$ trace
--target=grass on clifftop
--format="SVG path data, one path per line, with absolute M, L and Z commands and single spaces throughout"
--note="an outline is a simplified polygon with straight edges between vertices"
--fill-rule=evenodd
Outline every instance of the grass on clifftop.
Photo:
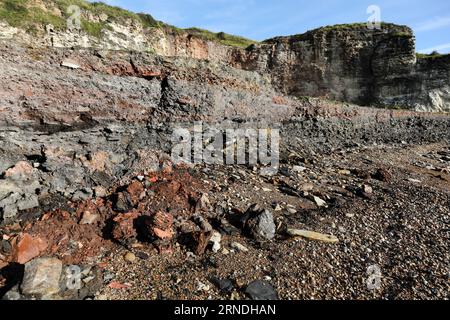
M 330 25 L 318 28 L 317 30 L 324 31 L 343 30 L 353 30 L 357 29 L 366 28 L 367 27 L 367 23 L 353 23 L 349 24 L 346 24 Z
M 325 31 L 342 30 L 348 31 L 363 29 L 368 29 L 367 25 L 367 21 L 363 23 L 356 23 L 340 24 L 332 25 L 321 27 L 315 30 Z M 400 31 L 396 34 L 400 36 L 403 35 L 405 36 L 410 34 L 411 33 L 406 31 L 411 29 L 408 28 L 410 27 L 397 25 L 391 23 L 383 22 L 380 23 L 382 29 L 385 28 L 404 28 L 405 31 Z
M 243 37 L 236 36 L 224 33 L 224 32 L 215 33 L 210 31 L 198 28 L 189 28 L 187 29 L 182 29 L 190 34 L 206 40 L 219 42 L 225 45 L 240 47 L 246 48 L 252 44 L 256 43 L 256 41 L 250 40 Z
M 66 24 L 65 19 L 54 14 L 50 14 L 39 7 L 28 8 L 27 6 L 29 2 L 28 0 L 0 0 L 0 19 L 5 21 L 11 26 L 25 29 L 28 32 L 34 33 L 36 25 L 44 26 L 48 24 L 52 24 L 58 29 L 64 28 Z
M 264 43 L 270 43 L 279 39 L 284 38 L 303 39 L 315 34 L 323 33 L 324 34 L 335 32 L 348 32 L 353 31 L 364 32 L 368 32 L 372 31 L 367 27 L 367 22 L 362 22 L 358 23 L 353 23 L 330 25 L 321 27 L 314 29 L 309 30 L 303 33 L 298 34 L 291 36 L 286 37 L 282 36 L 264 40 Z M 392 24 L 394 23 L 381 22 L 381 29 L 383 32 L 388 31 L 391 36 L 402 38 L 409 38 L 413 37 L 413 31 L 408 26 L 400 25 Z
M 81 24 L 82 29 L 88 34 L 95 37 L 100 38 L 102 34 L 102 30 L 109 27 L 107 22 L 113 22 L 120 23 L 131 20 L 138 22 L 145 28 L 164 28 L 171 31 L 180 33 L 185 32 L 201 39 L 218 42 L 226 45 L 240 47 L 246 47 L 256 42 L 245 38 L 224 33 L 214 33 L 209 31 L 196 28 L 183 29 L 177 28 L 156 20 L 151 15 L 143 13 L 136 13 L 117 7 L 108 5 L 101 2 L 88 2 L 84 0 L 42 0 L 45 4 L 44 8 L 40 7 L 39 2 L 32 0 L 0 0 L 0 20 L 6 21 L 11 26 L 23 29 L 30 33 L 35 34 L 38 29 L 42 29 L 49 24 L 53 25 L 56 30 L 65 30 L 67 26 L 67 19 L 71 15 L 67 12 L 67 8 L 72 5 L 78 6 L 82 11 L 91 13 L 94 17 L 98 17 L 103 14 L 108 17 L 107 21 L 90 21 L 82 15 Z
M 450 54 L 441 54 L 437 52 L 433 52 L 429 54 L 417 53 L 416 54 L 417 59 L 436 59 L 447 56 L 450 56 Z

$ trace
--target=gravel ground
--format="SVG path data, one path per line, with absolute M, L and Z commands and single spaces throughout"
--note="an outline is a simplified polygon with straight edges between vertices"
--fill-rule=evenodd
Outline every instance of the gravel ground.
M 160 255 L 148 243 L 133 249 L 138 258 L 132 263 L 125 261 L 123 257 L 127 251 L 120 247 L 109 254 L 104 272 L 127 288 L 116 289 L 106 286 L 97 294 L 96 299 L 246 299 L 245 288 L 252 280 L 264 280 L 269 282 L 283 299 L 449 299 L 449 239 L 450 187 L 449 162 L 445 156 L 450 150 L 448 145 L 436 144 L 420 146 L 405 145 L 360 147 L 338 151 L 328 155 L 306 155 L 300 164 L 307 169 L 302 173 L 292 173 L 293 160 L 283 166 L 291 171 L 271 179 L 261 178 L 249 167 L 200 168 L 194 172 L 213 187 L 208 195 L 212 206 L 243 212 L 252 204 L 256 203 L 273 211 L 277 228 L 276 238 L 272 241 L 260 243 L 238 233 L 224 236 L 221 243 L 222 248 L 217 254 L 208 249 L 204 255 L 195 256 L 184 245 L 175 245 L 173 255 Z M 286 227 L 310 230 L 335 235 L 340 241 L 336 244 L 325 243 L 298 238 L 286 237 Z M 313 184 L 313 190 L 296 196 L 287 195 L 279 190 L 280 185 L 289 185 L 298 191 L 307 184 Z M 235 289 L 230 292 L 222 292 L 209 280 L 213 277 L 231 280 Z M 328 203 L 328 208 L 318 208 L 309 194 L 318 195 Z M 249 252 L 238 252 L 231 247 L 231 242 L 238 242 L 247 248 Z M 365 194 L 358 192 L 363 184 L 370 187 Z M 211 212 L 211 218 L 217 216 L 217 212 Z M 375 175 L 380 168 L 384 174 Z

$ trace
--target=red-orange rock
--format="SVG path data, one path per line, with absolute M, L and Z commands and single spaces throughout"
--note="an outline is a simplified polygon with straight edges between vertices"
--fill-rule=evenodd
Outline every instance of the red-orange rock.
M 141 77 L 147 78 L 158 77 L 162 75 L 161 71 L 157 70 L 142 70 L 141 75 L 143 76 Z
M 131 239 L 136 237 L 137 233 L 135 229 L 134 224 L 135 219 L 139 217 L 140 213 L 136 211 L 132 211 L 127 213 L 119 215 L 112 220 L 115 222 L 112 233 L 114 239 L 120 241 Z
M 112 281 L 108 286 L 113 289 L 119 290 L 124 289 L 126 289 L 130 287 L 130 285 L 126 284 L 122 284 L 116 281 Z
M 137 181 L 133 181 L 127 188 L 127 192 L 129 193 L 131 199 L 135 206 L 145 195 L 145 190 L 141 182 Z
M 26 233 L 14 239 L 12 244 L 13 246 L 13 261 L 18 263 L 23 264 L 37 257 L 46 249 L 48 245 L 46 241 L 38 237 L 34 237 Z
M 193 248 L 196 255 L 200 255 L 204 254 L 205 251 L 210 239 L 211 239 L 212 233 L 213 232 L 193 232 L 192 234 L 193 244 Z
M 173 237 L 173 230 L 164 230 L 157 228 L 153 228 L 153 232 L 155 236 L 161 239 L 172 239 Z
M 154 177 L 149 178 L 149 182 L 154 183 L 156 183 L 158 181 L 158 177 L 154 176 Z
M 152 218 L 148 226 L 152 235 L 160 239 L 172 239 L 174 234 L 173 229 L 173 217 L 171 214 L 159 211 Z

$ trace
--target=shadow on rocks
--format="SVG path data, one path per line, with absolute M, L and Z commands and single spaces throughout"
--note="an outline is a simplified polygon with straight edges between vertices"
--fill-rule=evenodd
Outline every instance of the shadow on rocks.
M 23 265 L 16 263 L 12 263 L 0 270 L 0 274 L 6 281 L 4 286 L 0 288 L 0 298 L 2 297 L 10 290 L 15 286 L 19 284 L 23 277 L 24 273 L 24 265 Z

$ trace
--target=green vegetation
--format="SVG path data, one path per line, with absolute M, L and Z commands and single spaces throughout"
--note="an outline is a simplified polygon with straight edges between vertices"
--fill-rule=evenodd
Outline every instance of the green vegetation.
M 322 27 L 307 31 L 307 32 L 291 36 L 295 39 L 305 39 L 319 33 L 342 32 L 356 31 L 361 32 L 368 32 L 370 31 L 367 26 L 367 22 L 360 23 L 341 24 L 324 26 Z M 391 23 L 381 22 L 381 27 L 383 31 L 388 31 L 391 35 L 399 37 L 410 38 L 414 35 L 410 27 L 397 25 Z M 269 43 L 270 43 L 278 38 L 274 38 L 263 41 Z
M 318 29 L 318 30 L 323 31 L 342 30 L 352 30 L 364 28 L 367 28 L 367 23 L 353 23 L 351 24 L 342 24 L 325 26 Z
M 28 8 L 27 5 L 29 1 L 25 0 L 0 0 L 0 19 L 5 21 L 12 26 L 22 28 L 31 33 L 36 33 L 36 25 L 44 26 L 48 24 L 54 25 L 56 29 L 61 29 L 65 27 L 65 20 L 57 15 L 51 14 L 38 7 Z
M 367 29 L 367 22 L 363 22 L 365 23 L 357 23 L 341 24 L 325 26 L 318 29 L 315 30 L 317 31 L 331 31 L 336 30 L 343 31 L 347 31 L 363 29 Z M 396 29 L 403 28 L 405 29 L 401 31 L 398 31 L 395 35 L 399 36 L 408 37 L 412 35 L 412 32 L 408 30 L 411 30 L 406 26 L 401 26 L 395 25 L 391 23 L 381 22 L 381 27 L 384 28 L 392 28 Z
M 91 5 L 91 3 L 89 3 L 84 0 L 43 0 L 45 3 L 50 4 L 54 4 L 63 12 L 65 12 L 67 8 L 71 5 L 75 5 L 81 8 L 82 9 L 89 10 Z
M 411 33 L 405 32 L 398 32 L 394 34 L 394 36 L 399 37 L 407 38 L 411 38 L 413 35 Z
M 32 0 L 0 0 L 0 19 L 5 21 L 12 26 L 25 29 L 26 31 L 34 34 L 43 27 L 48 24 L 52 24 L 56 30 L 64 30 L 67 26 L 66 20 L 71 15 L 67 12 L 67 8 L 72 5 L 78 6 L 82 11 L 89 12 L 94 16 L 107 15 L 107 21 L 100 21 L 98 22 L 90 21 L 83 15 L 81 21 L 81 26 L 84 31 L 90 35 L 96 37 L 101 37 L 103 29 L 108 28 L 108 22 L 122 23 L 126 21 L 133 20 L 140 23 L 145 28 L 163 28 L 168 31 L 181 34 L 185 32 L 201 39 L 219 42 L 225 45 L 241 47 L 246 47 L 256 42 L 245 38 L 224 33 L 215 33 L 197 28 L 181 29 L 156 20 L 151 15 L 142 13 L 136 13 L 117 7 L 108 5 L 101 2 L 96 2 L 90 3 L 84 0 L 43 0 L 47 9 L 39 7 L 39 5 Z
M 140 22 L 145 28 L 158 27 L 159 22 L 152 17 L 151 15 L 142 13 L 134 13 L 119 7 L 112 6 L 99 2 L 89 3 L 83 0 L 46 0 L 54 3 L 59 7 L 60 11 L 64 13 L 66 17 L 68 16 L 66 12 L 67 8 L 71 5 L 78 5 L 82 10 L 90 12 L 94 16 L 106 15 L 109 19 L 107 21 L 119 23 L 123 23 L 128 20 L 132 20 Z M 82 22 L 82 29 L 90 35 L 97 37 L 101 37 L 101 31 L 107 27 L 107 22 L 94 22 L 83 19 Z
M 446 56 L 450 56 L 450 54 L 440 54 L 439 52 L 435 51 L 429 54 L 417 53 L 416 54 L 417 59 L 435 59 L 440 58 Z
M 0 5 L 0 19 L 4 20 L 14 27 L 19 26 L 20 22 L 24 20 L 27 16 L 28 12 L 24 6 L 23 8 L 22 1 L 18 1 L 10 0 L 11 1 L 4 0 Z
M 101 38 L 102 34 L 102 30 L 108 28 L 108 24 L 101 22 L 93 22 L 83 19 L 81 21 L 81 28 L 89 35 L 97 38 Z
M 138 13 L 137 15 L 140 19 L 141 22 L 145 28 L 159 27 L 161 23 L 153 18 L 151 15 L 142 13 Z
M 196 28 L 189 28 L 183 30 L 187 32 L 202 39 L 219 42 L 225 45 L 240 47 L 244 47 L 245 48 L 257 42 L 245 38 L 224 33 L 224 32 L 215 33 L 207 30 Z

